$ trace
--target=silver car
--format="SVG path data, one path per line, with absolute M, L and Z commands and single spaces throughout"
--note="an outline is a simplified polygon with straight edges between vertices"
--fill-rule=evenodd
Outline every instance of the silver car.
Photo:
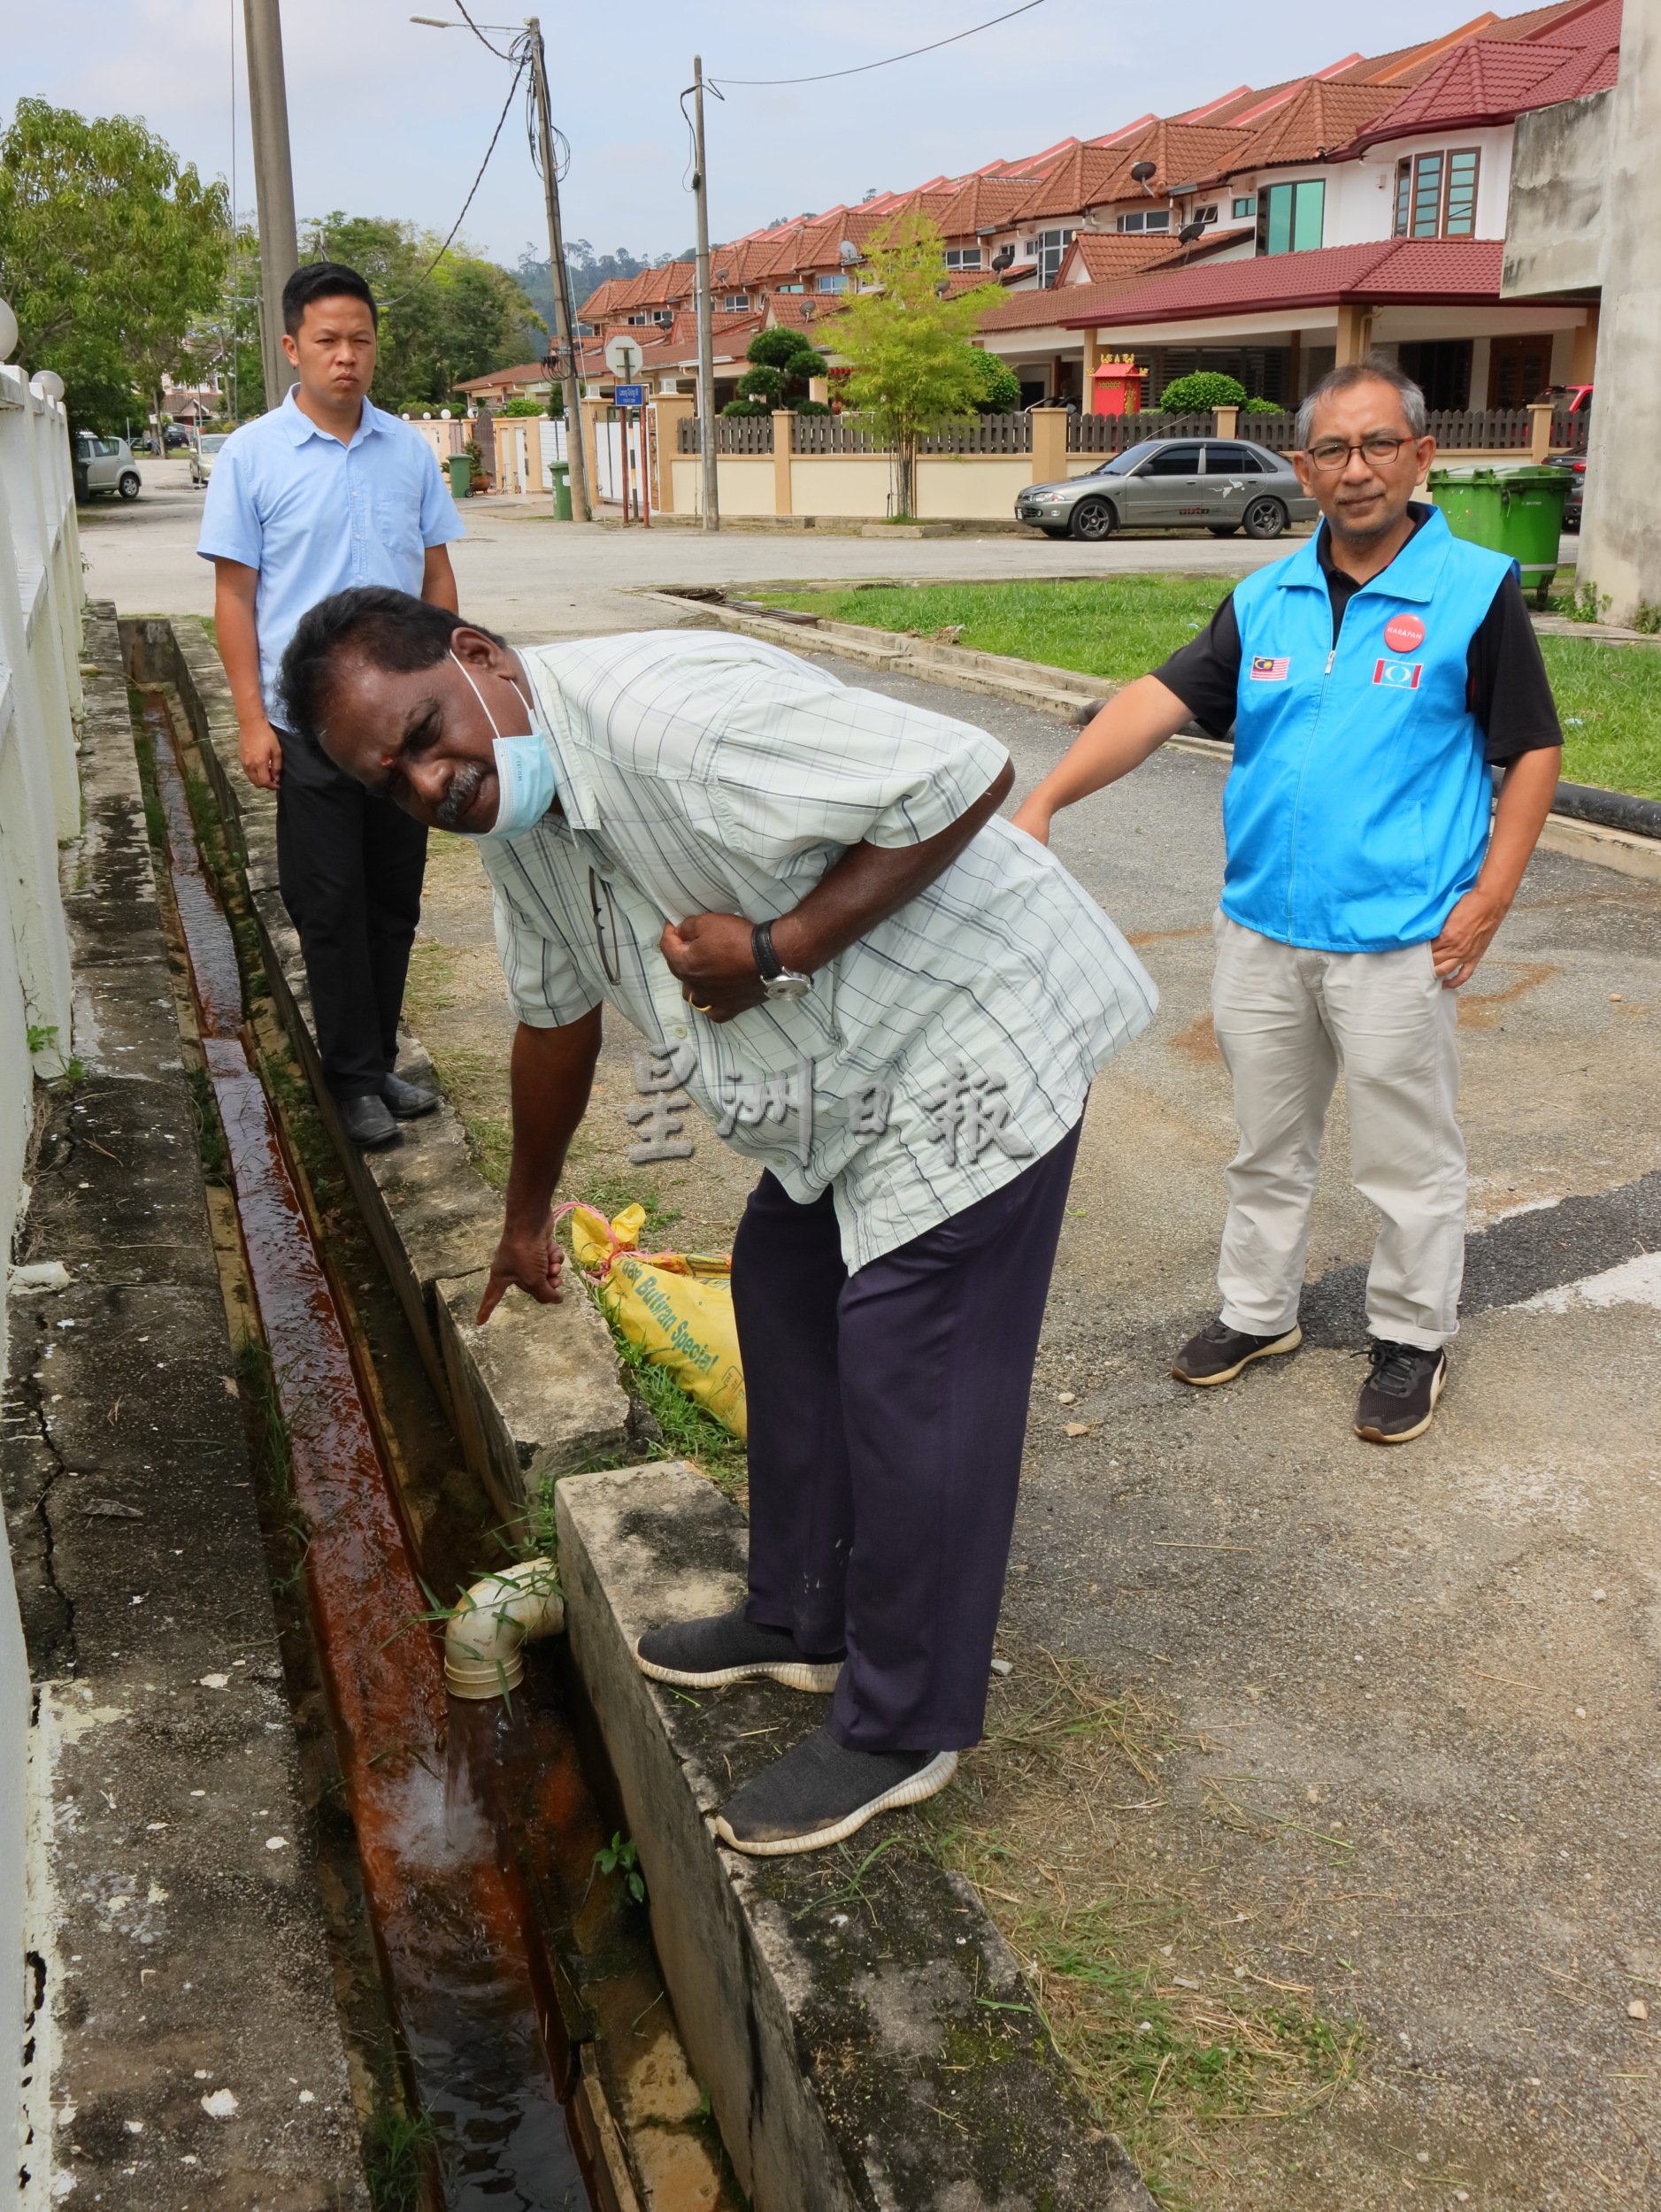
M 204 433 L 195 440 L 190 449 L 189 461 L 192 484 L 199 488 L 204 487 L 211 473 L 215 457 L 227 442 L 230 432 Z
M 1313 520 L 1317 503 L 1303 493 L 1287 457 L 1241 439 L 1150 439 L 1134 445 L 1089 473 L 1024 488 L 1015 503 L 1016 518 L 1052 535 L 1100 542 L 1121 528 L 1203 528 L 1221 538 L 1242 530 L 1252 539 L 1276 539 L 1290 523 Z
M 84 429 L 76 434 L 73 456 L 73 468 L 78 498 L 84 500 L 99 494 L 114 492 L 126 500 L 136 499 L 141 490 L 141 477 L 129 444 L 122 438 L 99 436 Z

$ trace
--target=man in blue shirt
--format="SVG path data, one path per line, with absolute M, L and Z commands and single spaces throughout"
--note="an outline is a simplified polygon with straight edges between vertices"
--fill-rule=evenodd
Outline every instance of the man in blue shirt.
M 1242 1145 L 1227 1172 L 1229 1207 L 1219 1268 L 1222 1311 L 1178 1354 L 1172 1372 L 1196 1386 L 1228 1383 L 1254 1361 L 1293 1351 L 1322 1128 L 1338 1071 L 1345 1072 L 1354 1181 L 1382 1217 L 1366 1286 L 1372 1360 L 1354 1421 L 1365 1441 L 1401 1444 L 1427 1430 L 1446 1378 L 1463 1270 L 1466 1171 L 1460 1125 L 1454 993 L 1474 972 L 1514 898 L 1555 793 L 1562 742 L 1556 713 L 1513 562 L 1452 536 L 1440 513 L 1411 500 L 1434 455 L 1421 392 L 1391 364 L 1375 361 L 1334 370 L 1300 410 L 1296 472 L 1324 517 L 1314 541 L 1239 584 L 1203 637 L 1110 701 L 1013 818 L 1043 840 L 1053 812 L 1130 772 L 1193 718 L 1219 737 L 1234 726 L 1234 759 L 1223 799 L 1227 857 L 1213 994 L 1214 1030 L 1233 1083 Z M 1495 808 L 1489 772 L 1505 771 Z
M 214 563 L 216 634 L 239 718 L 241 765 L 252 784 L 278 793 L 279 889 L 301 938 L 322 1069 L 349 1134 L 365 1148 L 396 1141 L 396 1119 L 431 1111 L 437 1097 L 396 1075 L 396 1034 L 411 947 L 419 918 L 427 830 L 337 770 L 312 739 L 288 727 L 277 683 L 283 653 L 303 613 L 348 585 L 387 584 L 456 611 L 458 595 L 446 544 L 464 533 L 434 453 L 416 430 L 368 402 L 377 351 L 377 311 L 368 284 L 354 269 L 327 262 L 302 265 L 283 289 L 284 351 L 300 376 L 281 406 L 232 434 L 210 476 L 198 552 Z

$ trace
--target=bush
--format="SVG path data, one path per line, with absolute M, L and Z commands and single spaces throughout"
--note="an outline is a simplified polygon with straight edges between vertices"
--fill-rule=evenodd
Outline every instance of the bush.
M 1260 397 L 1251 397 L 1244 402 L 1243 411 L 1251 414 L 1278 414 L 1295 411 L 1287 409 L 1280 403 Z
M 746 348 L 746 358 L 753 365 L 782 372 L 790 381 L 804 383 L 811 378 L 827 374 L 827 363 L 800 330 L 785 326 L 778 326 L 756 333 Z
M 775 408 L 785 404 L 787 389 L 787 374 L 779 368 L 767 365 L 760 365 L 749 368 L 739 380 L 735 388 L 736 395 L 740 400 L 757 403 L 765 409 Z
M 1236 379 L 1219 372 L 1197 372 L 1168 383 L 1161 396 L 1161 409 L 1173 413 L 1196 413 L 1211 411 L 1224 406 L 1244 406 L 1248 397 L 1244 388 Z
M 770 416 L 772 410 L 766 405 L 740 398 L 734 398 L 725 404 L 720 411 L 722 417 L 736 419 L 752 419 Z
M 543 402 L 521 395 L 509 399 L 497 411 L 500 417 L 510 419 L 544 417 L 548 411 Z
M 1019 379 L 996 355 L 981 349 L 979 352 L 980 391 L 975 401 L 977 411 L 985 413 L 1005 413 L 1018 411 L 1020 404 L 1020 387 Z

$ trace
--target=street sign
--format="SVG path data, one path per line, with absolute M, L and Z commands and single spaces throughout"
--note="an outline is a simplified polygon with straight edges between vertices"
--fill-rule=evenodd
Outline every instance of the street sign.
M 643 406 L 646 402 L 646 387 L 642 383 L 619 383 L 615 386 L 613 396 L 614 403 L 619 407 Z
M 613 335 L 607 342 L 604 350 L 605 364 L 615 377 L 627 379 L 636 374 L 643 364 L 643 353 L 639 342 L 621 333 Z

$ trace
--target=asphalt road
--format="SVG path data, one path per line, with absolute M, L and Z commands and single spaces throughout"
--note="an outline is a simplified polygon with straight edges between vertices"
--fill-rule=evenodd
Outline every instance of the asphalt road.
M 1426 1439 L 1388 1454 L 1350 1432 L 1363 1339 L 1359 1287 L 1374 1225 L 1347 1184 L 1342 1097 L 1333 1113 L 1311 1241 L 1307 1348 L 1221 1391 L 1188 1391 L 1168 1379 L 1168 1357 L 1216 1304 L 1213 1273 L 1233 1119 L 1206 1011 L 1224 767 L 1170 753 L 1057 826 L 1057 849 L 1138 945 L 1163 994 L 1157 1025 L 1096 1085 L 1042 1349 L 1004 1624 L 1011 1650 L 1069 1655 L 1167 1710 L 1178 1740 L 1157 1797 L 1104 1823 L 1105 1834 L 1045 1839 L 1067 1883 L 1179 1887 L 1228 1955 L 1328 2016 L 1360 2018 L 1372 2038 L 1361 2089 L 1301 2124 L 1288 2178 L 1225 2188 L 1217 2205 L 1567 2207 L 1654 2202 L 1661 2135 L 1661 1937 L 1655 1828 L 1661 1645 L 1661 888 L 1559 856 L 1539 856 L 1492 954 L 1460 1002 L 1473 1202 L 1465 1314 L 1441 1415 Z M 633 626 L 631 586 L 836 575 L 1072 573 L 1111 567 L 1239 567 L 1252 548 L 1170 539 L 1084 549 L 1004 539 L 911 542 L 573 531 L 481 506 L 457 558 L 466 606 L 518 636 Z M 140 503 L 88 522 L 88 584 L 128 613 L 206 611 L 207 571 L 191 554 L 197 496 L 163 481 L 164 463 Z M 469 855 L 434 871 L 427 935 L 478 1056 L 499 1054 L 506 1032 L 482 889 Z M 1045 717 L 941 687 L 842 672 L 985 725 L 1011 749 L 1023 793 L 1056 758 L 1070 733 Z M 699 1236 L 730 1227 L 743 1180 L 701 1135 Z M 610 1046 L 601 1096 L 627 1100 L 626 1038 Z

